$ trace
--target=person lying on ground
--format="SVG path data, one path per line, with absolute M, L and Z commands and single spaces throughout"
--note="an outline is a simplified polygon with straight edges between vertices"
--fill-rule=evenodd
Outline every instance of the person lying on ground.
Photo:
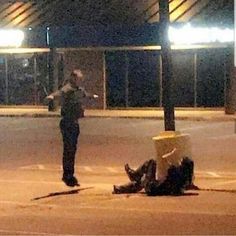
M 188 157 L 183 157 L 181 161 L 178 166 L 172 165 L 168 160 L 169 157 L 173 155 L 177 150 L 173 148 L 172 152 L 166 154 L 161 157 L 169 163 L 169 165 L 166 178 L 162 180 L 158 180 L 156 177 L 156 161 L 152 159 L 146 161 L 140 166 L 135 170 L 131 169 L 128 164 L 125 164 L 125 171 L 130 181 L 129 183 L 122 185 L 113 185 L 113 194 L 136 193 L 144 189 L 146 194 L 150 196 L 165 195 L 180 195 L 184 193 L 184 190 L 191 189 L 199 189 L 193 184 L 194 170 L 194 162 Z

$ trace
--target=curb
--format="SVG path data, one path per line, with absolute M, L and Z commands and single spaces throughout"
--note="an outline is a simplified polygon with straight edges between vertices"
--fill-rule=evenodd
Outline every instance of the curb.
M 35 113 L 37 114 L 0 114 L 0 117 L 17 117 L 21 118 L 19 117 L 34 118 L 49 118 L 60 117 L 60 114 L 43 114 L 37 113 L 39 114 Z
M 176 115 L 175 120 L 181 120 L 200 121 L 236 121 L 236 117 L 231 117 L 233 116 L 228 117 L 226 116 L 222 117 L 206 116 L 199 117 L 183 116 L 177 116 Z M 160 120 L 164 120 L 164 117 L 160 116 L 136 116 L 116 115 L 94 115 L 90 114 L 92 115 L 85 115 L 85 118 L 109 118 L 132 119 L 145 119 Z M 0 117 L 7 117 L 12 118 L 10 117 L 14 117 L 37 118 L 57 118 L 62 116 L 58 113 L 49 113 L 45 114 L 37 113 L 32 114 L 28 113 L 23 113 L 21 114 L 0 114 Z

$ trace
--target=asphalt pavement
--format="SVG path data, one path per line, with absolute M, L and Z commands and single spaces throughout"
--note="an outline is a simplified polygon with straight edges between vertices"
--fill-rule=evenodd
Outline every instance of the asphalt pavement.
M 155 157 L 155 150 L 151 138 L 163 130 L 163 121 L 160 115 L 159 120 L 152 116 L 140 118 L 135 116 L 124 119 L 120 116 L 99 116 L 95 115 L 95 111 L 86 110 L 87 118 L 80 120 L 81 132 L 77 157 L 76 170 L 81 186 L 77 188 L 68 188 L 61 180 L 61 158 L 62 146 L 59 128 L 59 112 L 53 113 L 52 117 L 41 115 L 36 115 L 27 107 L 27 114 L 21 107 L 20 115 L 16 111 L 12 114 L 3 114 L 0 118 L 1 131 L 0 136 L 1 147 L 0 152 L 0 235 L 130 235 L 236 235 L 236 177 L 235 144 L 236 138 L 234 116 L 229 119 L 222 110 L 209 112 L 204 118 L 182 118 L 176 120 L 176 129 L 191 134 L 193 158 L 195 162 L 195 184 L 202 190 L 196 191 L 187 191 L 184 196 L 172 197 L 168 196 L 156 197 L 147 197 L 144 193 L 117 195 L 112 194 L 113 185 L 128 182 L 122 166 L 128 161 L 132 167 L 137 167 L 140 163 L 148 158 Z M 212 112 L 219 115 L 213 117 Z M 43 107 L 43 112 L 48 113 Z
M 209 173 L 196 173 L 195 183 L 203 190 L 199 191 L 187 191 L 181 196 L 171 196 L 149 197 L 143 192 L 136 194 L 112 195 L 112 187 L 114 183 L 124 183 L 128 181 L 122 169 L 112 167 L 82 166 L 77 168 L 82 186 L 74 188 L 66 187 L 60 180 L 61 171 L 60 166 L 46 165 L 31 166 L 22 166 L 16 170 L 0 170 L 0 201 L 1 205 L 0 222 L 0 234 L 7 235 L 129 235 L 236 235 L 236 203 L 235 199 L 236 189 L 236 176 L 214 176 Z

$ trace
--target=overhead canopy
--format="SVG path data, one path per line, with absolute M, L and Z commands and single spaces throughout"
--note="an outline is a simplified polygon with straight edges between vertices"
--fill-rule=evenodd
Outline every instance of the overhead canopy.
M 219 25 L 222 24 L 233 24 L 234 14 L 234 0 L 169 0 L 170 12 L 170 22 L 194 22 L 204 24 L 210 24 L 215 23 Z M 155 22 L 159 21 L 159 7 L 158 0 L 153 0 L 149 7 L 146 10 L 146 21 L 151 22 Z
M 120 24 L 131 25 L 135 24 L 152 23 L 159 21 L 159 17 L 158 0 L 73 0 L 44 0 L 40 1 L 0 1 L 0 28 L 11 27 L 33 27 L 40 26 L 44 27 L 61 26 L 90 25 L 103 24 L 101 25 Z M 232 26 L 234 19 L 234 0 L 169 0 L 170 6 L 170 18 L 172 22 L 193 22 L 205 24 L 210 24 L 217 23 L 218 25 L 231 24 Z

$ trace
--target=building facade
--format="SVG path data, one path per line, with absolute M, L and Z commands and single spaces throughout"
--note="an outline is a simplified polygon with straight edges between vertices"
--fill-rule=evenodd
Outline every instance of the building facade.
M 2 6 L 1 23 L 2 28 L 19 28 L 25 31 L 25 38 L 20 50 L 15 48 L 7 51 L 3 47 L 0 51 L 0 104 L 43 104 L 46 94 L 58 88 L 73 68 L 81 68 L 86 76 L 85 85 L 89 91 L 99 93 L 99 99 L 96 104 L 88 103 L 88 107 L 101 109 L 127 107 L 162 107 L 162 90 L 161 51 L 159 46 L 159 16 L 158 1 L 126 1 L 122 4 L 118 1 L 114 0 L 107 3 L 100 1 L 87 2 L 83 4 L 79 1 L 56 1 L 40 2 L 35 1 L 6 3 Z M 203 43 L 196 45 L 184 45 L 184 47 L 173 47 L 173 70 L 172 96 L 176 107 L 223 107 L 234 100 L 235 83 L 231 76 L 233 43 L 217 43 Z M 209 25 L 224 28 L 232 28 L 233 1 L 213 1 L 175 0 L 170 2 L 170 16 L 172 24 L 179 27 L 185 22 L 190 22 L 197 27 Z

